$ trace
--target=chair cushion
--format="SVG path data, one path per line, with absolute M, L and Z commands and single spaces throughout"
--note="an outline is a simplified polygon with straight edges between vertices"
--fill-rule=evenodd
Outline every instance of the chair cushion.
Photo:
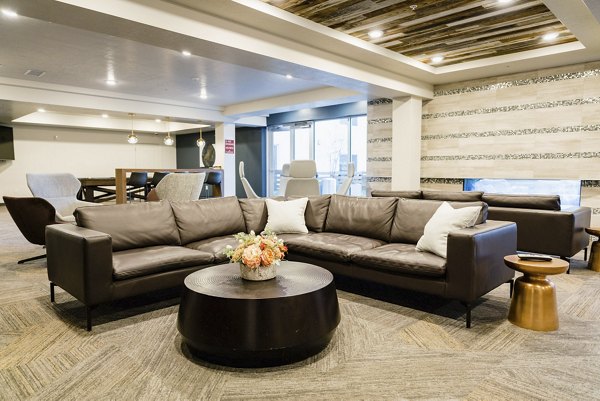
M 430 253 L 422 252 L 417 251 L 415 245 L 394 243 L 381 246 L 373 249 L 361 251 L 356 253 L 351 256 L 351 261 L 356 264 L 365 267 L 399 273 L 429 276 L 434 277 L 440 277 L 445 274 L 446 266 L 446 259 Z
M 561 210 L 561 203 L 559 195 L 521 195 L 499 194 L 484 194 L 483 199 L 489 206 L 533 209 L 550 210 L 556 211 Z
M 122 280 L 190 267 L 195 266 L 210 265 L 214 260 L 212 253 L 198 251 L 179 246 L 155 246 L 151 247 L 132 249 L 113 253 L 113 278 L 116 280 Z
M 378 239 L 388 242 L 390 238 L 390 232 L 394 216 L 397 199 L 388 197 L 382 198 L 348 197 L 350 196 L 333 195 L 330 202 L 324 231 L 348 234 Z
M 235 234 L 241 232 L 245 232 L 246 227 L 241 207 L 236 197 L 226 197 L 224 198 L 215 198 L 184 202 L 171 202 L 175 218 L 181 239 L 183 245 L 208 238 Z
M 242 198 L 238 200 L 243 213 L 244 218 L 246 225 L 246 232 L 254 231 L 256 233 L 262 232 L 265 228 L 267 221 L 267 216 L 268 218 L 266 203 L 264 198 Z
M 397 204 L 396 211 L 391 231 L 390 242 L 416 244 L 419 239 L 423 235 L 425 226 L 442 203 L 442 201 L 436 200 L 399 199 Z M 481 224 L 487 220 L 488 206 L 483 202 L 448 202 L 454 208 L 477 206 L 481 207 L 481 211 L 475 224 Z
M 113 251 L 120 251 L 129 249 L 159 245 L 181 245 L 179 235 L 171 207 L 168 202 L 142 202 L 138 203 L 111 205 L 99 207 L 79 207 L 75 212 L 76 221 L 79 226 L 109 234 L 112 238 Z
M 193 242 L 186 245 L 186 247 L 192 249 L 212 254 L 214 258 L 214 262 L 215 264 L 224 262 L 228 260 L 228 259 L 224 252 L 227 245 L 231 245 L 234 249 L 239 244 L 237 240 L 231 235 L 226 235 L 228 236 L 214 237 L 210 238 L 199 241 Z
M 360 251 L 374 248 L 382 245 L 386 242 L 379 240 L 351 235 L 327 232 L 321 233 L 313 233 L 302 236 L 288 238 L 284 239 L 285 244 L 290 252 L 305 255 L 319 259 L 344 262 L 349 262 L 352 254 Z
M 423 190 L 422 193 L 423 199 L 437 200 L 448 201 L 458 201 L 462 202 L 477 201 L 482 201 L 483 192 L 479 191 L 451 191 L 429 190 Z

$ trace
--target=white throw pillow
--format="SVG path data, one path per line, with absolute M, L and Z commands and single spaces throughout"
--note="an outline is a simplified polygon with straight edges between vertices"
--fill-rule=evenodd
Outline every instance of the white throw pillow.
M 416 246 L 417 251 L 427 251 L 445 258 L 447 257 L 447 248 L 448 232 L 473 226 L 477 220 L 479 214 L 481 210 L 481 206 L 474 206 L 455 209 L 447 202 L 443 202 L 425 226 L 424 230 L 424 234 L 419 240 Z
M 271 199 L 266 199 L 266 204 L 268 212 L 268 220 L 265 229 L 271 230 L 277 234 L 288 233 L 309 233 L 305 223 L 305 210 L 307 205 L 308 199 L 307 197 L 288 201 L 278 201 Z

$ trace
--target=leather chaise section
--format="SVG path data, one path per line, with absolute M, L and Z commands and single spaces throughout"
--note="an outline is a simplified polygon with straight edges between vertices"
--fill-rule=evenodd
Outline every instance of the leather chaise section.
M 446 268 L 446 259 L 430 253 L 417 251 L 415 245 L 409 244 L 392 243 L 368 250 L 357 252 L 351 256 L 351 261 L 360 266 L 397 273 L 411 274 L 435 277 L 440 277 L 444 276 Z
M 159 273 L 172 270 L 201 265 L 208 265 L 212 263 L 214 259 L 212 253 L 198 251 L 183 247 L 177 246 L 156 246 L 152 247 L 133 249 L 113 253 L 113 276 L 115 280 L 122 280 Z
M 351 255 L 360 251 L 374 248 L 385 244 L 385 242 L 380 240 L 351 235 L 325 232 L 323 233 L 312 233 L 308 235 L 289 238 L 286 242 L 289 251 L 292 252 L 312 256 L 319 259 L 346 262 L 350 262 Z
M 229 245 L 235 248 L 238 244 L 238 240 L 235 239 L 233 235 L 226 235 L 228 236 L 215 237 L 191 243 L 186 245 L 187 248 L 212 254 L 214 259 L 212 262 L 216 264 L 226 262 L 228 259 L 224 252 L 226 250 L 226 246 Z

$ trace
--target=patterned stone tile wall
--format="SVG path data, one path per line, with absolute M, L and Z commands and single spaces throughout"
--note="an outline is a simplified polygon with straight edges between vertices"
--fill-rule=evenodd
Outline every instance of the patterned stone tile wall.
M 451 180 L 465 178 L 548 178 L 585 180 L 582 190 L 582 205 L 594 208 L 593 224 L 600 225 L 600 186 L 595 184 L 600 178 L 600 62 L 564 67 L 436 86 L 434 99 L 423 105 L 422 128 L 422 161 L 421 166 L 422 188 L 461 190 L 462 184 Z
M 391 187 L 392 157 L 392 99 L 376 99 L 368 102 L 367 113 L 368 124 L 367 133 L 367 178 L 369 186 L 371 190 L 389 190 Z

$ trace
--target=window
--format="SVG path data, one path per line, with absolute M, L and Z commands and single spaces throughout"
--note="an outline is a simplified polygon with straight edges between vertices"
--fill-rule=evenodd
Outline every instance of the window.
M 269 196 L 283 195 L 279 193 L 279 179 L 283 164 L 298 159 L 315 159 L 317 166 L 317 172 L 321 187 L 321 194 L 334 193 L 347 175 L 347 166 L 349 162 L 353 162 L 355 166 L 355 176 L 349 192 L 352 195 L 366 195 L 367 191 L 366 181 L 367 137 L 367 121 L 366 116 L 356 116 L 343 118 L 295 123 L 269 127 L 269 169 L 268 180 Z

